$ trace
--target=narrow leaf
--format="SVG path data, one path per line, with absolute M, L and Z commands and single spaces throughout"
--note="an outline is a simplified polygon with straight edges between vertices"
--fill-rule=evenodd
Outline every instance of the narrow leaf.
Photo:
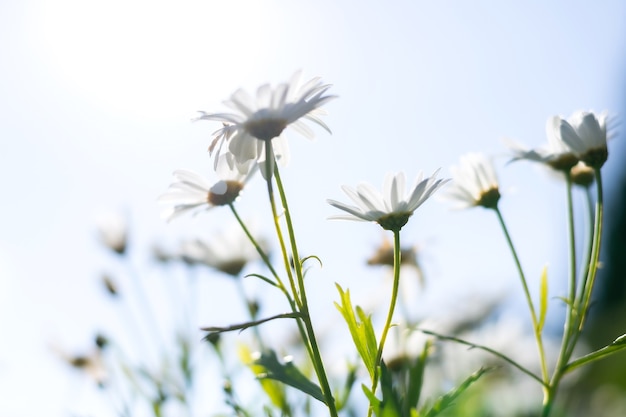
M 241 345 L 239 351 L 239 355 L 242 362 L 249 367 L 254 374 L 258 378 L 262 388 L 265 392 L 272 403 L 276 406 L 282 409 L 287 409 L 287 403 L 286 394 L 284 389 L 284 385 L 274 380 L 263 378 L 266 373 L 266 369 L 262 366 L 256 363 L 256 361 L 248 347 Z
M 341 296 L 341 305 L 335 302 L 335 305 L 342 315 L 347 324 L 355 346 L 365 365 L 372 378 L 376 368 L 376 363 L 377 345 L 374 330 L 371 321 L 371 317 L 367 315 L 357 306 L 358 321 L 355 315 L 354 310 L 350 298 L 349 290 L 344 291 L 337 283 L 336 286 Z
M 427 359 L 431 348 L 431 342 L 427 341 L 421 354 L 416 360 L 409 370 L 409 377 L 407 393 L 406 404 L 410 409 L 416 407 L 417 407 L 420 398 Z
M 481 368 L 463 381 L 460 385 L 437 399 L 431 408 L 425 412 L 424 417 L 434 417 L 441 413 L 444 410 L 452 405 L 456 399 L 484 374 L 493 368 Z
M 255 362 L 255 364 L 263 367 L 265 372 L 258 375 L 259 378 L 266 379 L 272 379 L 283 383 L 301 391 L 324 403 L 325 399 L 320 387 L 312 382 L 295 367 L 291 361 L 280 363 L 274 351 L 266 351 Z
M 585 365 L 607 357 L 623 350 L 626 349 L 626 333 L 616 339 L 610 344 L 598 350 L 588 354 L 571 362 L 564 367 L 563 373 L 571 372 L 575 369 Z
M 536 330 L 538 334 L 541 334 L 545 323 L 547 313 L 548 303 L 548 285 L 547 266 L 543 268 L 541 277 L 540 286 L 540 305 L 539 318 Z

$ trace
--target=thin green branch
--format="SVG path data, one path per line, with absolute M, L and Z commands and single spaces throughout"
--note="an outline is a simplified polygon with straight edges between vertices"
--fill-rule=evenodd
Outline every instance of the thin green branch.
M 535 336 L 540 359 L 542 378 L 542 385 L 546 386 L 549 379 L 544 347 L 541 334 L 539 332 L 539 324 L 533 302 L 530 294 L 525 276 L 518 256 L 507 228 L 502 215 L 498 207 L 494 208 L 495 211 L 514 259 L 517 268 L 524 293 L 531 316 L 533 328 L 533 332 Z
M 537 381 L 543 386 L 547 388 L 548 386 L 546 382 L 545 382 L 538 376 L 512 359 L 501 353 L 495 350 L 485 346 L 466 341 L 462 339 L 451 336 L 443 335 L 429 330 L 421 329 L 416 329 L 423 333 L 437 337 L 438 339 L 445 340 L 453 341 L 460 344 L 468 346 L 472 348 L 476 348 L 487 352 L 501 359 L 510 364 L 522 372 L 526 374 Z

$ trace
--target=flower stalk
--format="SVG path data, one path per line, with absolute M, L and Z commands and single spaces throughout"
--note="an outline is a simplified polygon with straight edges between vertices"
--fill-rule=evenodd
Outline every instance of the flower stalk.
M 392 320 L 397 302 L 400 277 L 401 263 L 400 228 L 393 230 L 394 238 L 394 254 L 393 277 L 393 284 L 389 307 L 386 319 L 380 339 L 376 355 L 374 373 L 372 380 L 371 392 L 375 393 L 377 388 L 380 376 L 380 370 L 384 348 L 389 330 L 392 326 Z M 368 410 L 368 417 L 371 417 L 373 410 L 374 409 L 370 406 Z

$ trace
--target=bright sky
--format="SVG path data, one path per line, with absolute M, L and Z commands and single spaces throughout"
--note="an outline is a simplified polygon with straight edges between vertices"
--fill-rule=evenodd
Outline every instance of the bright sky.
M 229 214 L 226 210 L 165 225 L 154 199 L 168 187 L 173 169 L 186 168 L 211 176 L 207 148 L 215 123 L 189 123 L 198 110 L 223 111 L 221 102 L 240 86 L 252 92 L 260 83 L 285 81 L 299 68 L 308 77 L 321 76 L 341 98 L 327 105 L 332 136 L 320 130 L 314 143 L 292 134 L 292 163 L 284 171 L 303 251 L 322 257 L 324 268 L 315 274 L 314 310 L 333 311 L 335 281 L 364 296 L 380 285 L 380 271 L 365 271 L 363 262 L 383 236 L 375 225 L 326 221 L 336 211 L 325 203 L 326 198 L 345 200 L 339 185 L 368 181 L 380 188 L 385 172 L 404 170 L 411 181 L 420 169 L 428 174 L 442 166 L 444 177 L 463 152 L 478 151 L 504 156 L 503 137 L 512 138 L 533 146 L 545 142 L 544 123 L 553 113 L 567 116 L 577 109 L 606 110 L 621 118 L 626 28 L 626 3 L 618 0 L 590 2 L 410 1 L 132 1 L 28 0 L 0 3 L 0 115 L 0 184 L 5 195 L 0 225 L 0 387 L 0 414 L 66 416 L 71 399 L 67 376 L 46 347 L 52 340 L 78 347 L 105 314 L 96 280 L 109 261 L 97 248 L 94 221 L 99 212 L 121 210 L 130 215 L 136 251 L 146 250 L 155 239 L 175 244 L 182 236 L 208 236 Z M 420 310 L 451 307 L 460 295 L 518 287 L 513 267 L 495 218 L 486 211 L 452 212 L 439 202 L 430 201 L 416 213 L 405 233 L 406 242 L 420 245 L 429 286 Z M 501 205 L 530 276 L 537 276 L 546 262 L 558 269 L 563 246 L 563 190 L 540 171 L 522 163 L 504 167 L 505 157 L 497 160 L 505 196 Z M 261 182 L 240 203 L 247 216 L 267 209 Z M 606 166 L 609 173 L 621 164 L 615 157 Z M 616 140 L 611 146 L 614 156 L 623 145 Z

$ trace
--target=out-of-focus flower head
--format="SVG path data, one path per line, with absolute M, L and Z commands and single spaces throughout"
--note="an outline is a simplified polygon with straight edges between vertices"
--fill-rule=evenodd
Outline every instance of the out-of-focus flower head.
M 190 211 L 194 212 L 209 209 L 214 207 L 232 204 L 240 194 L 246 184 L 255 172 L 257 167 L 253 160 L 240 164 L 236 162 L 232 154 L 226 153 L 221 156 L 218 162 L 216 172 L 218 180 L 213 183 L 195 172 L 184 170 L 176 170 L 173 175 L 177 179 L 169 187 L 167 191 L 159 197 L 158 202 L 165 207 L 161 216 L 169 221 L 179 215 Z
M 566 120 L 560 116 L 554 116 L 548 120 L 547 128 L 548 138 L 552 135 L 564 142 L 579 159 L 592 168 L 600 168 L 606 161 L 608 157 L 607 138 L 607 113 L 604 112 L 597 115 L 593 112 L 581 111 L 576 111 Z
M 402 172 L 394 175 L 389 173 L 386 177 L 382 194 L 371 185 L 366 183 L 359 184 L 355 189 L 345 185 L 341 188 L 357 206 L 345 204 L 332 199 L 326 200 L 329 204 L 350 214 L 347 215 L 338 215 L 330 217 L 330 219 L 338 219 L 376 222 L 386 230 L 399 231 L 408 221 L 416 209 L 420 206 L 436 191 L 447 183 L 450 179 L 437 179 L 438 170 L 430 177 L 424 178 L 423 172 L 419 173 L 412 188 L 406 193 L 405 174 Z
M 198 239 L 189 240 L 182 243 L 179 254 L 180 259 L 190 264 L 202 264 L 210 267 L 234 277 L 238 277 L 242 270 L 248 263 L 259 259 L 259 255 L 256 249 L 249 240 L 246 234 L 238 227 L 232 227 L 223 231 L 212 234 L 210 239 L 206 241 Z M 264 251 L 267 252 L 267 245 L 263 239 L 254 238 Z
M 128 242 L 128 229 L 126 217 L 119 213 L 110 212 L 99 215 L 96 219 L 98 236 L 101 243 L 109 249 L 120 255 L 124 255 L 126 251 Z
M 452 183 L 441 195 L 442 199 L 450 200 L 456 203 L 457 208 L 468 208 L 477 206 L 481 206 L 487 208 L 496 208 L 501 195 L 500 194 L 498 181 L 494 166 L 489 158 L 485 155 L 481 153 L 470 153 L 461 156 L 459 165 L 451 167 L 452 178 Z
M 329 128 L 318 116 L 325 114 L 320 107 L 337 96 L 324 95 L 331 85 L 321 83 L 320 78 L 314 78 L 301 85 L 301 74 L 298 70 L 289 82 L 280 84 L 273 88 L 267 83 L 257 89 L 255 98 L 242 89 L 237 90 L 224 104 L 235 112 L 229 113 L 214 113 L 202 112 L 196 120 L 205 120 L 222 122 L 223 126 L 215 132 L 208 151 L 215 153 L 216 165 L 223 148 L 226 143 L 230 152 L 234 154 L 239 163 L 254 159 L 264 166 L 265 146 L 270 145 L 274 153 L 281 156 L 281 160 L 286 163 L 288 159 L 288 151 L 287 144 L 282 134 L 288 126 L 308 138 L 313 138 L 314 134 L 305 121 L 313 122 L 330 132 Z M 268 175 L 263 171 L 264 177 Z
M 371 266 L 376 266 L 376 265 L 393 267 L 394 263 L 394 251 L 393 245 L 387 238 L 383 238 L 381 243 L 370 258 L 367 259 L 367 264 Z M 405 247 L 401 248 L 401 264 L 414 267 L 419 270 L 419 265 L 417 259 L 417 249 L 414 245 L 410 247 Z

